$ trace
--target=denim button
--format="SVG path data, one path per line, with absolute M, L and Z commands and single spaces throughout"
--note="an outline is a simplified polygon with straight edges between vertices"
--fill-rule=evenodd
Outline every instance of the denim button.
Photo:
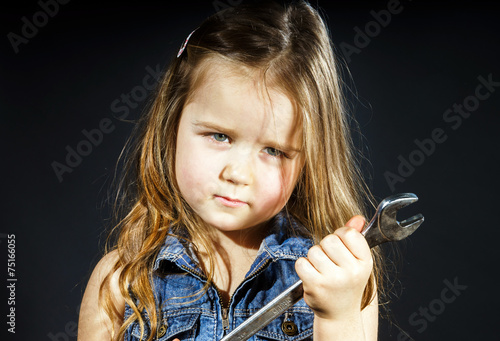
M 162 337 L 166 334 L 167 330 L 167 326 L 168 326 L 166 322 L 164 323 L 162 323 L 158 330 L 157 334 L 157 338 L 161 338 Z
M 293 336 L 298 334 L 298 329 L 295 323 L 291 321 L 284 321 L 281 326 L 282 331 L 289 336 Z

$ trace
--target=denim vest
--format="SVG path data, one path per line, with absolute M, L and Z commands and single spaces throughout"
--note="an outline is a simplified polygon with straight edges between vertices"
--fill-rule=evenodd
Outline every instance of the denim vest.
M 153 284 L 156 302 L 161 308 L 161 317 L 155 340 L 171 340 L 178 337 L 181 341 L 194 340 L 217 341 L 298 280 L 294 265 L 298 257 L 305 257 L 313 242 L 305 236 L 306 232 L 303 226 L 281 212 L 272 219 L 270 234 L 263 240 L 255 260 L 243 281 L 234 292 L 227 307 L 223 307 L 218 290 L 213 286 L 203 290 L 206 279 L 199 267 L 196 257 L 186 245 L 171 235 L 167 238 L 154 263 Z M 248 340 L 312 340 L 314 314 L 302 299 L 292 307 Z M 124 340 L 140 340 L 141 331 L 137 322 L 127 328 Z M 145 326 L 144 341 L 150 333 L 148 316 L 144 315 Z M 131 308 L 126 304 L 125 320 L 132 314 Z

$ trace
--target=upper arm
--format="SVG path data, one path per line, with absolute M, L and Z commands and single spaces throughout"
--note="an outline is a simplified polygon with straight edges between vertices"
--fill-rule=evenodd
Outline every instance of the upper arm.
M 108 254 L 101 259 L 94 269 L 85 290 L 80 309 L 78 333 L 78 341 L 87 341 L 111 340 L 111 336 L 112 324 L 103 307 L 99 306 L 99 293 L 101 285 L 106 277 L 112 270 L 118 256 L 116 250 Z M 125 302 L 120 293 L 118 282 L 120 271 L 115 271 L 112 275 L 110 283 L 110 289 L 112 293 L 111 298 L 113 303 L 118 311 L 123 315 L 125 307 Z M 116 333 L 121 326 L 121 322 L 115 322 L 114 328 Z
M 367 340 L 377 340 L 378 336 L 378 316 L 379 312 L 378 307 L 378 296 L 376 292 L 373 299 L 364 309 L 363 309 L 361 313 L 364 331 L 366 341 Z

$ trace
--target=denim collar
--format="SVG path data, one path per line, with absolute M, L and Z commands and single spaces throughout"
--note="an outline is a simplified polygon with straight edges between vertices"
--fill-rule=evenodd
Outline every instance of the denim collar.
M 282 259 L 295 260 L 301 257 L 306 257 L 309 248 L 313 245 L 313 241 L 307 237 L 309 234 L 305 227 L 284 211 L 280 211 L 271 221 L 271 227 L 269 235 L 265 237 L 260 246 L 257 256 L 246 277 L 250 276 L 262 266 L 268 262 Z M 191 248 L 174 236 L 168 235 L 154 263 L 153 270 L 157 270 L 162 261 L 169 261 L 174 263 L 178 266 L 196 273 L 200 272 L 197 259 Z

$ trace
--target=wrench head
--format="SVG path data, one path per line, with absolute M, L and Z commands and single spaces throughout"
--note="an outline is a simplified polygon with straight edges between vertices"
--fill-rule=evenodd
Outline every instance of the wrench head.
M 418 197 L 412 193 L 401 193 L 389 197 L 383 200 L 380 204 L 377 212 L 380 210 L 378 227 L 385 238 L 391 241 L 399 241 L 409 236 L 423 223 L 424 219 L 422 214 L 415 215 L 402 221 L 397 221 L 397 213 L 400 209 L 418 201 Z
M 424 220 L 424 218 L 420 213 L 400 222 L 397 219 L 397 212 L 402 208 L 415 202 L 419 199 L 415 194 L 409 193 L 402 193 L 390 196 L 381 201 L 373 218 L 367 226 L 365 236 L 370 247 L 372 247 L 386 242 L 402 240 L 410 235 L 421 225 Z

